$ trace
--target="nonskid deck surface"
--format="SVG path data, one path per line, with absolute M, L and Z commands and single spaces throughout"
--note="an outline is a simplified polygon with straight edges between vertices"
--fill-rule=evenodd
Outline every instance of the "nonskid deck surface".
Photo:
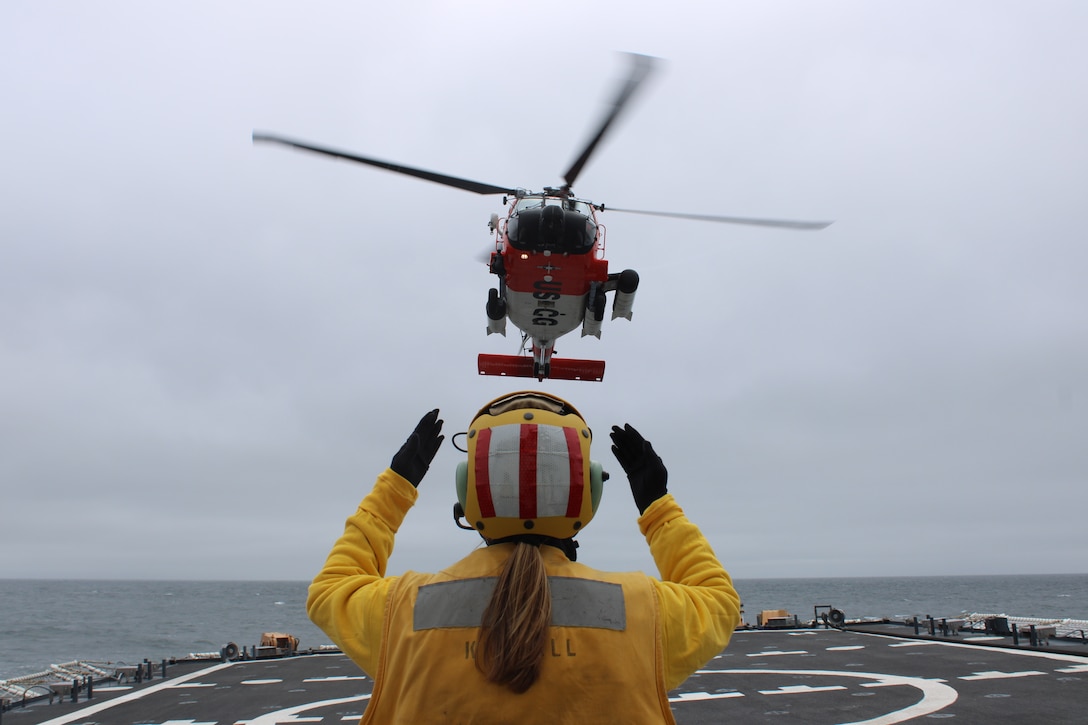
M 1053 649 L 1012 649 L 977 645 L 958 640 L 895 637 L 867 632 L 827 630 L 793 630 L 785 631 L 737 631 L 729 648 L 669 695 L 678 723 L 762 722 L 847 723 L 898 723 L 915 719 L 954 718 L 957 723 L 1032 722 L 1083 723 L 1088 708 L 1088 656 L 1079 654 L 1076 646 Z M 172 667 L 167 678 L 122 688 L 95 687 L 94 700 L 40 705 L 3 712 L 2 725 L 122 724 L 159 725 L 267 725 L 296 722 L 330 724 L 359 721 L 374 683 L 341 654 L 321 654 L 274 659 Z

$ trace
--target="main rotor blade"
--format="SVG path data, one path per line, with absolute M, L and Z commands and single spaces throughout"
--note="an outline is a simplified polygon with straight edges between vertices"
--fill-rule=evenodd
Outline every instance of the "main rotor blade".
M 632 53 L 627 55 L 631 58 L 633 65 L 628 77 L 621 86 L 618 94 L 596 133 L 570 168 L 564 175 L 564 179 L 567 189 L 571 187 L 584 166 L 613 123 L 630 100 L 635 92 L 648 75 L 655 61 L 654 57 Z
M 260 141 L 277 143 L 334 157 L 374 166 L 398 173 L 484 195 L 489 194 L 517 194 L 514 189 L 492 185 L 380 160 L 330 148 L 290 139 L 270 134 L 254 131 L 252 137 L 254 142 Z
M 834 222 L 828 221 L 804 221 L 754 218 L 724 216 L 686 213 L 653 211 L 606 207 L 605 211 L 614 211 L 646 215 L 725 223 L 808 230 L 819 230 L 829 226 Z

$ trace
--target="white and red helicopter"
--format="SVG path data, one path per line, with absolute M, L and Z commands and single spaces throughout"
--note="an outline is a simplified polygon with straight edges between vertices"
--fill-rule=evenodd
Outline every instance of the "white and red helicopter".
M 489 258 L 489 271 L 498 277 L 497 287 L 491 288 L 486 306 L 487 332 L 505 335 L 507 319 L 522 332 L 522 355 L 479 354 L 478 373 L 488 375 L 602 381 L 605 361 L 553 357 L 556 339 L 581 327 L 581 335 L 600 337 L 608 293 L 613 293 L 612 320 L 620 316 L 629 320 L 640 276 L 632 269 L 610 274 L 605 256 L 605 234 L 597 216 L 606 206 L 573 196 L 571 188 L 585 164 L 651 70 L 655 59 L 631 53 L 632 67 L 598 129 L 563 177 L 562 187 L 545 187 L 542 192 L 488 184 L 389 162 L 254 130 L 253 141 L 271 142 L 377 167 L 483 195 L 503 195 L 505 218 L 493 213 L 488 225 L 497 240 Z M 832 222 L 812 222 L 608 208 L 614 211 L 717 222 L 797 229 L 823 229 Z

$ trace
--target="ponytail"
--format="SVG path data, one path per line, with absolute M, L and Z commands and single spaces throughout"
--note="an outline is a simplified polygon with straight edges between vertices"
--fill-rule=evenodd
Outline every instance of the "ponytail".
M 482 618 L 476 654 L 476 667 L 490 682 L 507 687 L 519 695 L 529 689 L 538 679 L 546 652 L 551 621 L 551 600 L 545 566 L 538 546 L 519 541 L 504 565 Z

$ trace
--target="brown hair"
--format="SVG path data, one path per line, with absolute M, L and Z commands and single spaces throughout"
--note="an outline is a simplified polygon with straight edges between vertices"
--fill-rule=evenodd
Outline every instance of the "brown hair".
M 551 618 L 551 600 L 544 562 L 538 547 L 519 541 L 504 565 L 482 618 L 475 660 L 477 669 L 491 682 L 504 686 L 519 694 L 529 689 L 538 679 L 547 648 Z

